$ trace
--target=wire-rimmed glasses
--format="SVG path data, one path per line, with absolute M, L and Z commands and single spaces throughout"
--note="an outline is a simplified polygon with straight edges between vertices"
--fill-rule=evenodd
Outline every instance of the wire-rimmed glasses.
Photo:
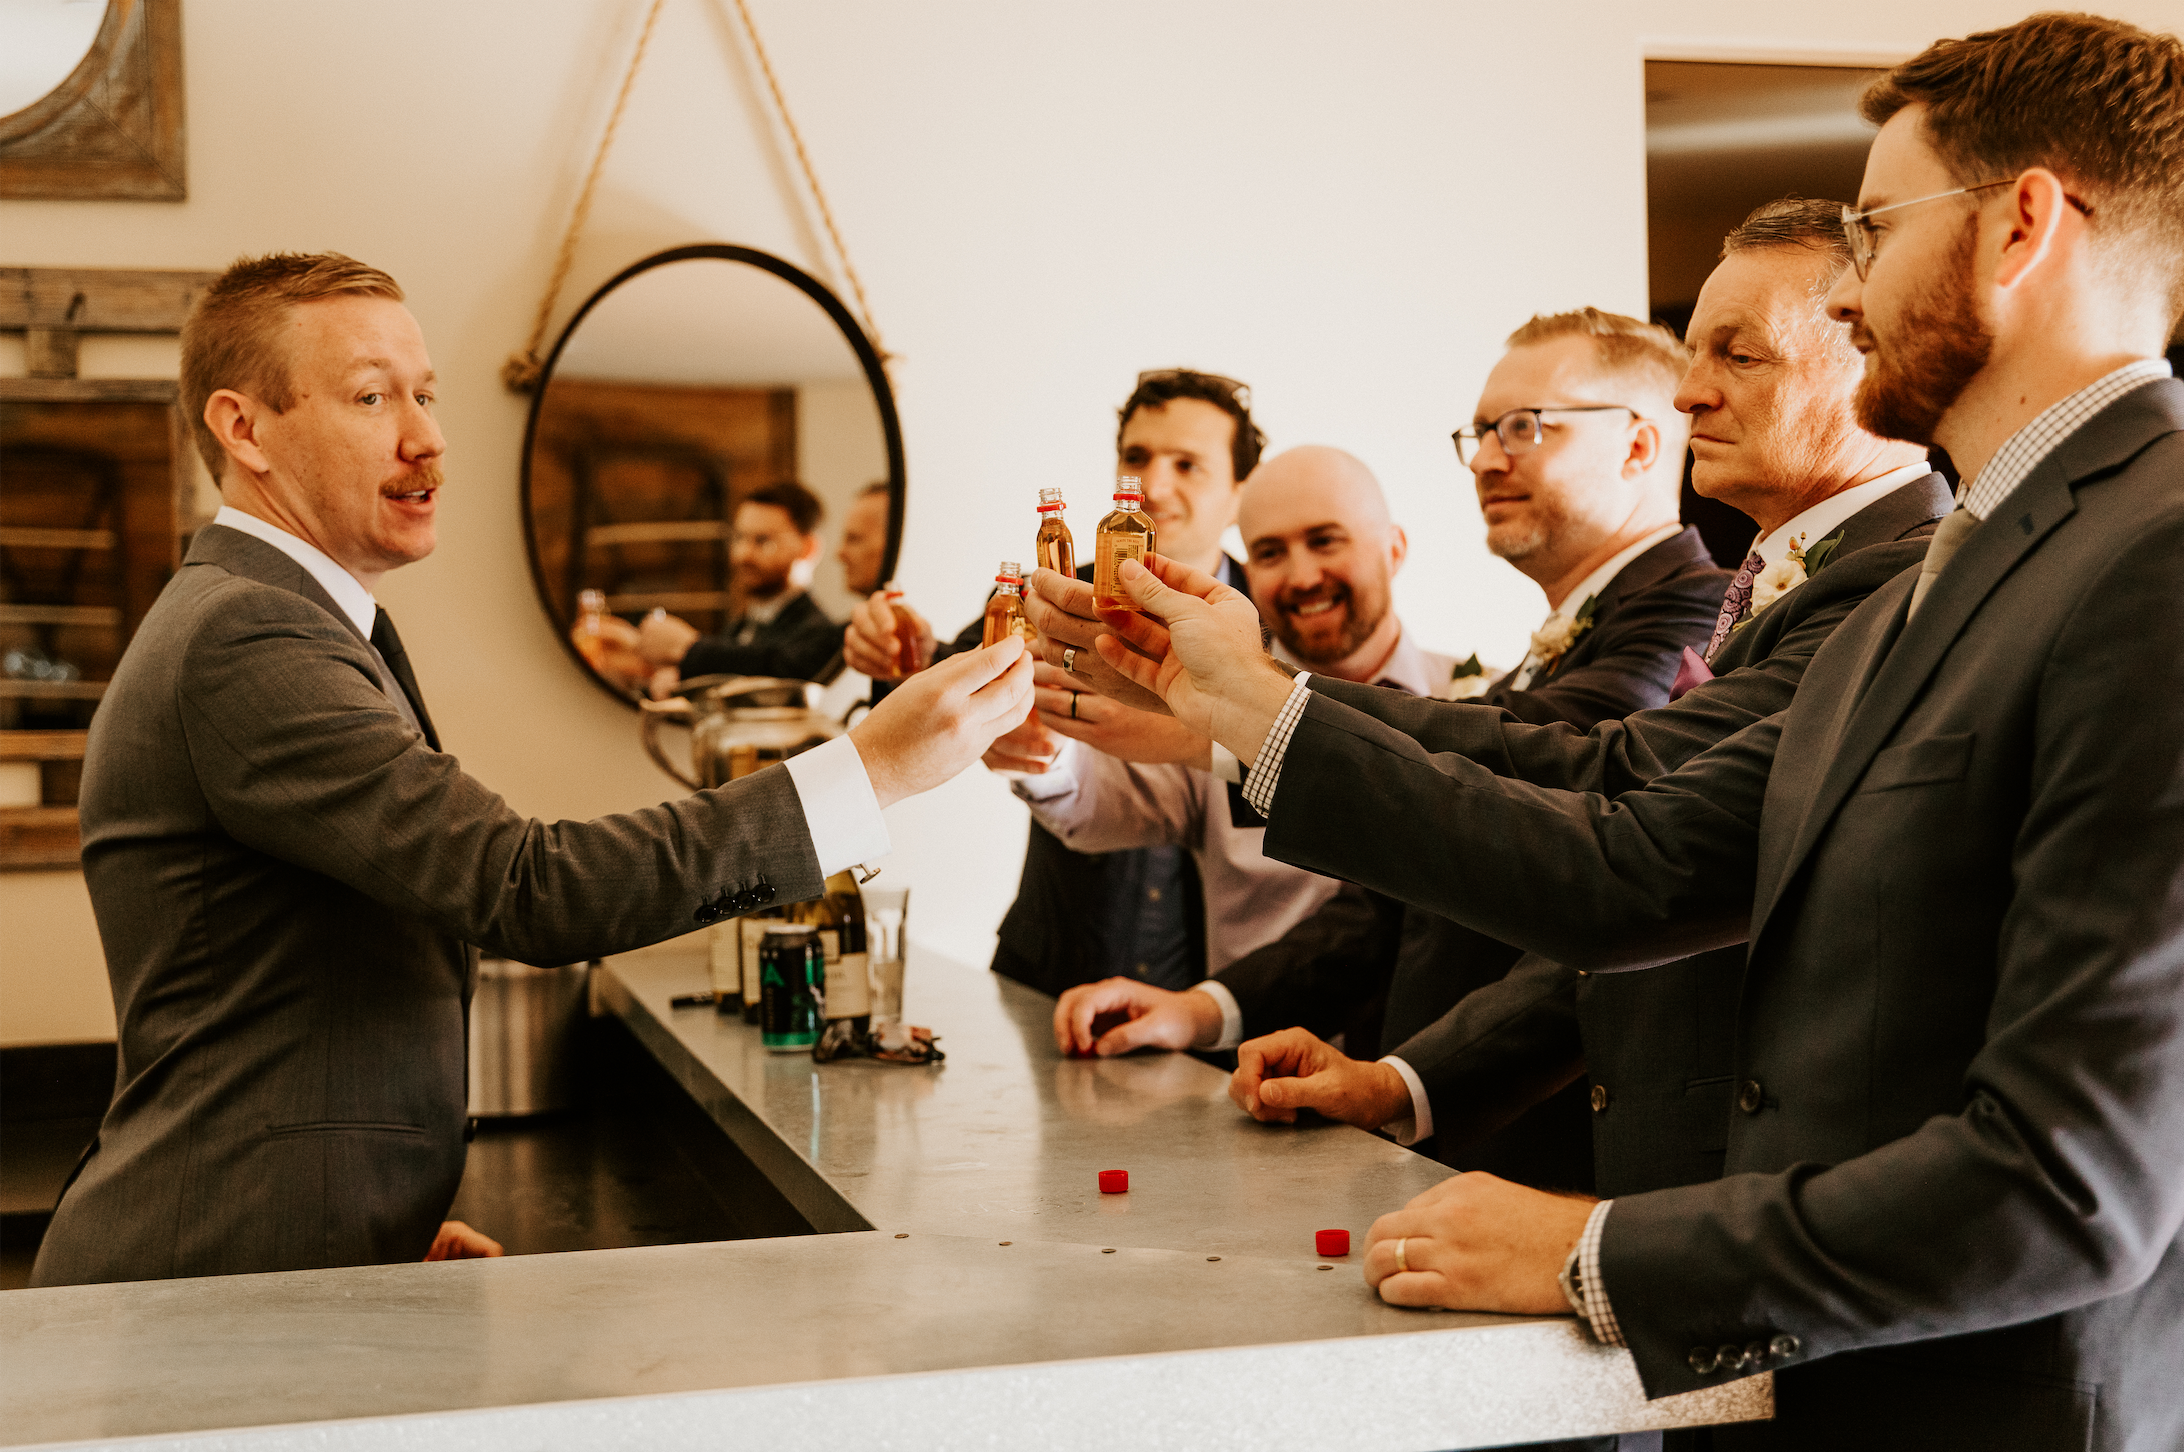
M 1927 202 L 1963 195 L 2013 183 L 2018 178 L 2012 177 L 1948 191 L 1862 211 L 1847 205 L 1842 208 L 1841 217 L 1854 271 L 1861 282 L 1866 280 L 1869 267 L 1877 252 L 1877 233 L 1868 220 L 1874 216 Z
M 1460 463 L 1468 468 L 1487 434 L 1497 436 L 1504 452 L 1513 458 L 1529 452 L 1540 445 L 1544 438 L 1542 416 L 1548 414 L 1620 411 L 1629 413 L 1635 422 L 1647 422 L 1646 417 L 1627 405 L 1591 405 L 1587 406 L 1551 406 L 1513 409 L 1490 422 L 1457 429 L 1452 434 Z

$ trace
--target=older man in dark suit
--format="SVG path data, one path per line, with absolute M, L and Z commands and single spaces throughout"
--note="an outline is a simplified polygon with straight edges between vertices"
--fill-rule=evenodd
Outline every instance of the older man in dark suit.
M 432 552 L 444 444 L 432 415 L 435 381 L 422 336 L 390 276 L 332 253 L 244 260 L 211 285 L 183 329 L 182 394 L 226 503 L 140 626 L 94 719 L 83 782 L 84 863 L 120 1021 L 116 1095 L 43 1240 L 32 1283 L 48 1285 L 283 1270 L 498 1252 L 484 1236 L 441 1224 L 464 1164 L 465 1018 L 475 943 L 524 962 L 559 963 L 627 950 L 763 904 L 817 896 L 826 875 L 888 849 L 881 807 L 953 776 L 1029 708 L 1031 667 L 1013 644 L 966 656 L 920 678 L 843 739 L 742 781 L 662 806 L 587 823 L 526 821 L 443 752 L 393 624 L 370 594 L 383 575 Z
M 1374 1226 L 1365 1273 L 1391 1302 L 1536 1312 L 1574 1305 L 1601 1339 L 1630 1348 L 1647 1391 L 1662 1395 L 1775 1370 L 1778 1422 L 1715 1433 L 1715 1445 L 2155 1449 L 2184 1444 L 2184 1391 L 2175 1377 L 2184 1312 L 2184 508 L 2184 393 L 2160 355 L 2184 305 L 2184 42 L 2092 16 L 2045 15 L 1926 51 L 1876 82 L 1864 109 L 1880 126 L 1850 231 L 1857 262 L 1829 298 L 1869 361 L 1859 418 L 1877 432 L 1946 447 L 1968 483 L 1921 565 L 1874 593 L 1816 654 L 1791 705 L 1644 787 L 1609 798 L 1524 787 L 1269 673 L 1240 604 L 1170 568 L 1195 599 L 1130 569 L 1124 586 L 1168 628 L 1131 631 L 1158 662 L 1100 649 L 1251 762 L 1273 855 L 1363 880 L 1578 966 L 1636 966 L 1747 938 L 1724 1178 L 1596 1203 L 1545 1196 L 1481 1174 L 1455 1178 Z M 1393 849 L 1334 822 L 1425 823 Z
M 1761 525 L 1752 552 L 1724 604 L 1706 656 L 1687 661 L 1687 676 L 1705 681 L 1674 705 L 1581 732 L 1528 727 L 1493 712 L 1439 713 L 1435 723 L 1408 716 L 1391 724 L 1433 733 L 1432 747 L 1511 767 L 1532 785 L 1610 793 L 1638 786 L 1787 705 L 1815 651 L 1869 593 L 1920 561 L 1951 496 L 1920 445 L 1884 441 L 1857 427 L 1853 410 L 1863 362 L 1821 304 L 1835 277 L 1852 262 L 1837 203 L 1794 198 L 1764 205 L 1725 239 L 1722 263 L 1701 291 L 1690 329 L 1695 356 L 1677 402 L 1693 414 L 1699 491 L 1735 502 Z M 1334 1049 L 1304 1027 L 1242 1045 L 1232 1095 L 1257 1118 L 1288 1122 L 1306 1108 L 1432 1146 L 1448 1162 L 1536 1184 L 1617 1194 L 1718 1177 L 1729 1110 L 1734 1008 L 1744 961 L 1741 947 L 1718 950 L 1643 974 L 1584 975 L 1546 960 L 1529 959 L 1404 1038 L 1376 1065 Z M 1574 1086 L 1581 1167 L 1557 1162 L 1554 1130 L 1531 1107 L 1562 1085 Z M 1355 957 L 1330 955 L 1317 968 L 1337 995 L 1358 973 Z M 1336 697 L 1377 715 L 1374 696 L 1343 693 Z M 1430 957 L 1410 971 L 1428 977 L 1438 966 Z

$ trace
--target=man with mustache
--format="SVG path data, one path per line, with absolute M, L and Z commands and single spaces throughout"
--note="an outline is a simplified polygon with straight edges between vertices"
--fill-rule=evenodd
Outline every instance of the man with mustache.
M 1630 969 L 1745 938 L 1724 1177 L 1587 1204 L 1465 1174 L 1375 1224 L 1365 1274 L 1390 1302 L 1524 1312 L 1576 1309 L 1600 1339 L 1629 1348 L 1648 1394 L 1671 1394 L 1763 1370 L 1775 1372 L 1776 1421 L 1712 1433 L 1715 1447 L 2147 1449 L 2184 1445 L 2184 1388 L 2175 1377 L 2184 1274 L 2184 573 L 2184 393 L 2161 354 L 2184 309 L 2184 41 L 2097 16 L 2046 14 L 1927 49 L 1869 87 L 1861 109 L 1879 128 L 1846 229 L 1855 260 L 1828 297 L 1868 361 L 1858 412 L 1864 425 L 1945 447 L 1966 482 L 1921 565 L 1874 593 L 1816 654 L 1791 705 L 1638 789 L 1584 796 L 1514 784 L 1448 750 L 1271 670 L 1255 647 L 1252 612 L 1181 570 L 1124 569 L 1124 588 L 1165 623 L 1119 622 L 1147 659 L 1106 643 L 1100 653 L 1253 765 L 1246 791 L 1269 808 L 1268 853 L 1360 879 L 1579 967 Z
M 920 677 L 839 740 L 727 786 L 593 823 L 527 821 L 444 753 L 398 634 L 371 592 L 386 575 L 433 552 L 444 440 L 433 417 L 436 381 L 421 332 L 392 277 L 339 254 L 244 259 L 210 284 L 182 328 L 181 396 L 224 504 L 136 631 L 93 720 L 82 779 L 83 866 L 111 977 L 120 1039 L 116 1093 L 43 1238 L 32 1282 L 53 1285 L 283 1270 L 500 1253 L 487 1237 L 443 1219 L 465 1161 L 466 1019 L 478 945 L 517 961 L 556 965 L 629 950 L 759 906 L 817 897 L 827 875 L 889 850 L 881 808 L 952 777 L 1028 710 L 1032 668 L 1014 642 L 966 655 Z
M 1676 523 L 1685 420 L 1672 406 L 1686 354 L 1664 328 L 1587 308 L 1534 319 L 1512 335 L 1480 398 L 1477 428 L 1459 442 L 1471 466 L 1491 548 L 1540 585 L 1553 611 L 1526 661 L 1482 697 L 1524 720 L 1592 723 L 1666 702 L 1685 650 L 1704 645 L 1714 628 L 1728 577 L 1713 566 L 1696 532 Z M 1407 920 L 1401 904 L 1306 875 L 1296 890 L 1316 912 L 1231 935 L 1242 948 L 1211 960 L 1209 980 L 1181 994 L 1119 979 L 1071 991 L 1056 1005 L 1056 1038 L 1065 1051 L 1115 1054 L 1141 1047 L 1229 1049 L 1246 1036 L 1301 1023 L 1365 1048 L 1381 1039 L 1383 1008 L 1398 1041 L 1435 1019 L 1469 989 L 1497 978 L 1518 956 L 1512 949 L 1426 915 Z M 1587 1157 L 1581 1105 L 1542 1111 L 1561 1125 L 1544 1160 L 1521 1173 L 1562 1183 L 1582 1176 Z M 1248 843 L 1256 860 L 1263 823 L 1251 813 Z M 1336 678 L 1376 683 L 1381 677 L 1334 670 Z M 1116 830 L 1096 813 L 1090 830 Z M 1326 671 L 1292 652 L 1292 664 Z
M 1031 806 L 1035 820 L 1075 852 L 1102 852 L 1157 845 L 1188 847 L 1196 861 L 1203 893 L 1207 970 L 1212 971 L 1281 936 L 1335 892 L 1334 881 L 1268 860 L 1259 849 L 1262 825 L 1233 815 L 1227 784 L 1199 765 L 1130 763 L 1087 744 L 1152 723 L 1131 721 L 1146 714 L 1079 689 L 1059 671 L 1047 666 L 1038 700 L 1043 727 L 1062 737 L 1053 753 L 995 762 L 1012 771 L 1014 792 Z M 1276 657 L 1345 679 L 1377 682 L 1416 694 L 1431 694 L 1451 681 L 1455 660 L 1418 647 L 1392 608 L 1390 586 L 1407 553 L 1406 533 L 1390 517 L 1378 483 L 1360 460 L 1335 448 L 1305 445 L 1261 463 L 1244 490 L 1236 522 L 1245 539 L 1248 586 L 1275 638 Z M 1062 995 L 1062 1004 L 1139 993 L 1159 999 L 1200 999 L 1126 976 L 1093 987 L 1075 986 Z M 1022 738 L 1020 733 L 996 743 L 996 754 Z

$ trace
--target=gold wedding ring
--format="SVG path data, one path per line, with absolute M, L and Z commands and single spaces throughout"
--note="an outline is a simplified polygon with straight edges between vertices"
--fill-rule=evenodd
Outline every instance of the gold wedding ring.
M 1078 709 L 1080 693 L 1072 690 L 1071 694 L 1071 704 L 1070 715 L 1072 719 L 1078 719 Z
M 1395 1247 L 1395 1257 L 1396 1269 L 1398 1273 L 1408 1273 L 1410 1269 L 1407 1263 L 1406 1249 L 1407 1238 L 1398 1238 Z

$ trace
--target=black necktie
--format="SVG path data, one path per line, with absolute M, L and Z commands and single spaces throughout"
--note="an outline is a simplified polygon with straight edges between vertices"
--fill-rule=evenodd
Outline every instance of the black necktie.
M 435 751 L 439 749 L 438 738 L 423 704 L 420 690 L 405 650 L 388 613 L 381 606 L 376 611 L 370 642 L 399 688 L 399 693 L 390 693 L 397 710 L 418 729 Z

